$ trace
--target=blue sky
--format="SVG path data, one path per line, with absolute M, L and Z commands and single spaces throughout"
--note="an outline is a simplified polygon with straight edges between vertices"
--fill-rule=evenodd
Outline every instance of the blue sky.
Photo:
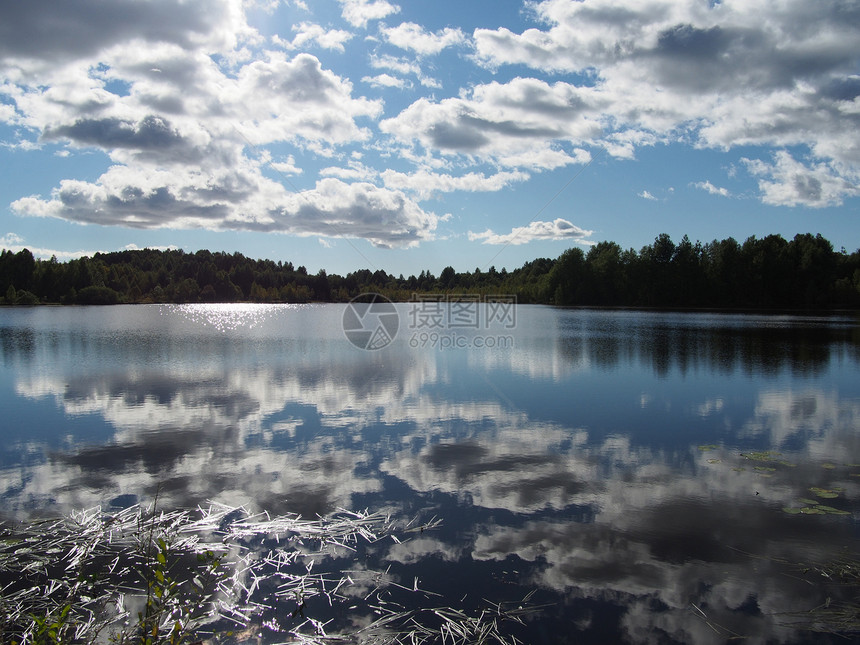
M 556 257 L 566 249 L 608 239 L 638 250 L 662 233 L 699 240 L 813 232 L 852 252 L 860 246 L 860 4 L 836 1 L 684 0 L 411 1 L 375 0 L 80 0 L 69 2 L 34 0 L 0 7 L 0 246 L 63 259 L 103 251 L 150 247 L 234 251 L 343 274 L 363 267 L 398 273 L 514 267 L 537 257 Z

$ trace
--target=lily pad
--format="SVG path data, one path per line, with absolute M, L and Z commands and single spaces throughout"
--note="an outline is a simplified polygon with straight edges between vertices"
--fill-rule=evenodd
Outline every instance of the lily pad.
M 791 507 L 783 507 L 783 509 L 782 509 L 785 513 L 792 514 L 801 514 L 802 510 L 801 508 Z
M 816 487 L 811 487 L 809 490 L 818 497 L 826 499 L 832 499 L 838 497 L 838 493 L 833 490 L 828 489 L 824 489 Z
M 720 459 L 707 459 L 708 463 L 713 464 L 721 463 L 722 460 Z
M 801 498 L 797 501 L 805 505 L 811 505 L 813 506 L 818 505 L 818 501 L 807 498 Z
M 812 515 L 816 515 L 825 514 L 825 511 L 821 510 L 817 507 L 805 507 L 800 510 L 801 514 Z
M 710 444 L 706 445 L 702 445 L 698 446 L 698 450 L 703 451 L 709 451 L 714 450 L 718 448 L 718 446 L 714 444 Z
M 781 456 L 781 453 L 773 451 L 755 451 L 757 452 L 745 453 L 741 453 L 741 456 L 747 459 L 755 461 L 773 461 L 775 457 Z
M 846 511 L 829 506 L 825 505 L 818 504 L 816 508 L 828 514 L 841 515 L 850 515 L 849 511 Z
M 755 466 L 754 469 L 755 471 L 764 472 L 774 472 L 776 469 L 772 467 L 759 466 Z
M 823 468 L 831 470 L 836 468 L 836 465 L 831 463 L 823 463 L 821 464 L 822 468 Z

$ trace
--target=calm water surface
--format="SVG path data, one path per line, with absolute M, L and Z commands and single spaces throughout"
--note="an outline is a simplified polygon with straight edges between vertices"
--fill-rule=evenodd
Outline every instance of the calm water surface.
M 836 592 L 806 581 L 795 565 L 860 556 L 860 329 L 854 317 L 805 317 L 586 311 L 519 306 L 513 328 L 456 332 L 465 348 L 440 348 L 441 339 L 417 335 L 405 305 L 398 305 L 401 326 L 393 343 L 377 351 L 360 350 L 347 340 L 342 329 L 344 305 L 135 306 L 0 309 L 0 429 L 0 497 L 6 518 L 56 514 L 93 506 L 120 507 L 152 500 L 158 490 L 162 506 L 191 507 L 213 501 L 277 513 L 325 514 L 339 508 L 386 510 L 397 516 L 442 519 L 442 526 L 401 544 L 387 542 L 363 555 L 410 585 L 415 577 L 451 605 L 468 608 L 521 597 L 534 589 L 533 602 L 549 604 L 515 635 L 530 643 L 722 643 L 736 632 L 751 642 L 830 642 L 827 636 L 793 630 L 785 612 L 810 610 Z M 818 503 L 844 513 L 788 513 Z

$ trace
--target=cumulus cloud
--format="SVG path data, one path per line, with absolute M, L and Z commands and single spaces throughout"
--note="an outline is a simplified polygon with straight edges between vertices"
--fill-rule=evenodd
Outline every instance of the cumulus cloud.
M 551 222 L 545 221 L 533 221 L 526 226 L 513 228 L 509 234 L 496 234 L 490 229 L 477 233 L 469 231 L 468 236 L 469 241 L 481 240 L 483 244 L 504 245 L 512 244 L 516 245 L 525 244 L 537 240 L 571 240 L 581 244 L 590 245 L 591 241 L 586 238 L 592 235 L 593 231 L 581 229 L 570 222 L 561 218 L 558 218 Z
M 377 116 L 381 111 L 381 102 L 351 97 L 352 87 L 350 82 L 323 68 L 319 60 L 310 54 L 302 53 L 291 59 L 271 51 L 266 58 L 257 60 L 243 67 L 236 80 L 237 95 L 227 105 L 243 134 L 254 143 L 267 143 L 278 140 L 297 141 L 301 139 L 329 144 L 343 144 L 368 138 L 369 133 L 359 128 L 354 119 L 361 116 Z
M 701 190 L 708 192 L 709 194 L 718 195 L 726 197 L 730 196 L 729 190 L 723 187 L 718 187 L 713 184 L 709 181 L 701 181 L 693 184 L 693 186 Z
M 448 155 L 467 155 L 506 165 L 522 165 L 525 158 L 536 164 L 546 152 L 559 150 L 552 145 L 557 141 L 576 142 L 590 140 L 599 134 L 601 128 L 586 90 L 564 82 L 550 84 L 537 79 L 517 78 L 507 83 L 492 83 L 478 86 L 464 96 L 435 102 L 421 97 L 397 116 L 380 122 L 380 129 L 407 144 L 418 143 L 426 149 Z M 568 157 L 568 164 L 576 160 Z
M 638 192 L 638 196 L 644 199 L 653 201 L 657 199 L 657 198 L 648 191 L 644 190 L 639 193 Z
M 293 26 L 293 31 L 297 32 L 293 40 L 287 41 L 276 35 L 271 40 L 276 44 L 290 50 L 316 45 L 322 48 L 335 50 L 341 52 L 345 51 L 344 44 L 352 38 L 353 34 L 349 31 L 336 29 L 326 29 L 315 23 L 303 22 Z
M 114 166 L 94 183 L 65 179 L 48 200 L 33 195 L 14 201 L 11 209 L 23 215 L 60 218 L 87 224 L 117 225 L 135 228 L 208 228 L 218 230 L 242 230 L 284 233 L 303 236 L 352 237 L 363 238 L 380 247 L 408 247 L 431 238 L 438 221 L 437 216 L 422 210 L 417 203 L 398 191 L 381 188 L 365 182 L 349 184 L 335 178 L 324 178 L 312 189 L 298 194 L 288 193 L 280 184 L 266 179 L 253 170 L 222 178 L 217 190 L 213 190 L 208 177 L 191 172 L 155 171 L 142 175 L 121 166 Z
M 437 54 L 446 48 L 463 44 L 467 40 L 461 29 L 448 27 L 434 33 L 426 30 L 416 23 L 407 22 L 394 27 L 385 27 L 380 30 L 384 38 L 390 43 L 402 49 L 413 51 L 420 55 L 432 55 Z
M 450 192 L 459 190 L 472 192 L 497 191 L 517 181 L 524 181 L 530 176 L 526 173 L 518 171 L 506 172 L 499 172 L 488 176 L 482 173 L 472 172 L 457 176 L 446 173 L 438 173 L 427 170 L 422 170 L 409 174 L 388 169 L 380 174 L 387 187 L 416 193 L 422 198 L 427 198 L 438 192 Z
M 132 42 L 169 42 L 186 49 L 201 47 L 212 50 L 232 49 L 238 41 L 252 35 L 239 3 L 232 0 L 155 0 L 145 3 L 118 3 L 107 0 L 83 0 L 79 2 L 58 4 L 47 0 L 35 0 L 27 3 L 4 3 L 0 9 L 0 57 L 9 61 L 46 61 L 54 63 L 94 56 L 114 45 Z
M 403 74 L 412 74 L 419 75 L 421 72 L 421 68 L 416 62 L 402 58 L 389 55 L 379 55 L 373 54 L 370 59 L 370 66 L 377 69 L 388 69 Z
M 400 7 L 392 4 L 384 0 L 338 0 L 342 6 L 342 17 L 355 27 L 365 27 L 370 20 L 378 20 L 400 12 Z
M 10 232 L 0 237 L 0 244 L 3 248 L 16 247 L 20 245 L 24 242 L 24 239 L 18 235 Z
M 718 2 L 654 0 L 646 6 L 629 0 L 544 1 L 528 4 L 537 27 L 517 33 L 505 28 L 476 30 L 469 36 L 456 27 L 433 29 L 408 21 L 392 26 L 380 23 L 368 74 L 347 78 L 304 50 L 314 48 L 345 53 L 357 29 L 400 13 L 400 7 L 386 0 L 339 0 L 345 30 L 307 20 L 290 25 L 292 33 L 263 35 L 247 23 L 244 0 L 159 0 L 126 6 L 102 0 L 87 0 L 55 7 L 44 0 L 0 6 L 0 121 L 16 128 L 15 151 L 52 145 L 68 156 L 86 149 L 105 152 L 112 166 L 98 178 L 60 180 L 52 196 L 22 197 L 15 202 L 17 212 L 128 226 L 297 229 L 271 223 L 300 210 L 285 187 L 271 180 L 264 166 L 288 176 L 301 171 L 286 155 L 300 150 L 304 159 L 326 157 L 324 178 L 363 182 L 382 181 L 373 195 L 405 200 L 398 221 L 418 239 L 428 239 L 435 215 L 413 213 L 414 201 L 442 192 L 498 190 L 541 172 L 589 162 L 598 150 L 618 159 L 633 159 L 641 148 L 663 143 L 723 149 L 760 146 L 791 152 L 751 153 L 737 166 L 758 182 L 761 201 L 775 205 L 832 206 L 858 194 L 860 182 L 860 78 L 857 74 L 860 10 L 839 0 Z M 445 94 L 426 58 L 468 44 L 475 53 L 462 62 L 504 72 L 492 83 L 474 75 L 455 92 Z M 348 159 L 347 145 L 371 148 L 386 164 L 370 172 L 330 161 Z M 404 107 L 393 88 L 425 93 Z M 691 185 L 707 192 L 729 196 L 728 190 L 702 181 Z M 274 161 L 262 154 L 267 146 L 286 146 Z M 415 165 L 412 170 L 386 162 L 390 156 Z M 386 231 L 375 231 L 374 242 L 390 243 Z M 366 231 L 373 218 L 367 218 L 353 230 Z M 375 221 L 387 222 L 393 211 L 384 211 Z M 264 1 L 256 6 L 271 12 L 275 6 Z M 388 102 L 361 95 L 366 90 Z
M 411 87 L 412 83 L 410 81 L 396 77 L 386 73 L 385 73 L 374 76 L 366 76 L 361 79 L 363 82 L 367 83 L 373 87 L 383 87 L 403 89 Z
M 811 4 L 800 0 L 775 4 L 763 1 L 706 3 L 657 0 L 646 5 L 628 0 L 590 0 L 582 3 L 547 0 L 532 7 L 546 28 L 515 33 L 507 29 L 479 29 L 474 32 L 476 58 L 489 68 L 518 63 L 543 71 L 580 73 L 594 78 L 594 84 L 580 90 L 587 105 L 598 107 L 617 133 L 644 133 L 662 141 L 674 141 L 682 132 L 700 145 L 723 148 L 739 145 L 806 145 L 820 162 L 830 163 L 830 182 L 822 181 L 820 167 L 808 168 L 795 188 L 777 179 L 761 183 L 763 200 L 768 203 L 835 203 L 852 193 L 850 186 L 857 183 L 860 145 L 855 134 L 860 121 L 856 106 L 860 88 L 856 75 L 858 55 L 855 43 L 860 37 L 860 8 L 834 0 Z M 752 171 L 767 172 L 764 166 L 752 165 Z M 609 148 L 612 155 L 625 151 Z M 635 144 L 626 148 L 631 155 Z
M 204 10 L 190 14 L 176 10 L 175 20 L 144 20 L 100 33 L 95 43 L 65 43 L 66 50 L 82 58 L 52 65 L 53 50 L 6 39 L 0 47 L 7 79 L 26 70 L 29 74 L 2 88 L 17 108 L 4 116 L 41 133 L 42 141 L 66 143 L 67 149 L 94 148 L 106 152 L 113 164 L 95 180 L 62 179 L 49 197 L 34 195 L 15 199 L 12 210 L 23 215 L 58 218 L 80 223 L 139 228 L 196 228 L 268 231 L 305 236 L 362 237 L 381 247 L 410 246 L 432 237 L 438 219 L 399 191 L 359 181 L 353 185 L 332 177 L 321 179 L 312 189 L 296 195 L 263 174 L 266 164 L 283 175 L 301 173 L 292 156 L 273 162 L 269 151 L 256 147 L 285 142 L 325 155 L 337 147 L 366 140 L 371 134 L 357 120 L 379 116 L 382 102 L 354 96 L 352 83 L 324 67 L 314 55 L 261 50 L 249 58 L 233 48 L 240 42 L 254 40 L 237 3 L 226 1 L 211 8 L 218 20 L 212 23 Z M 335 48 L 347 37 L 304 22 L 291 46 L 313 42 Z M 29 9 L 4 7 L 3 11 L 22 24 L 37 20 Z M 81 14 L 95 16 L 103 4 L 93 1 L 78 8 Z M 234 58 L 229 64 L 217 61 L 209 52 Z M 345 10 L 378 6 L 346 2 Z M 63 33 L 65 40 L 86 36 L 82 34 Z M 176 9 L 164 0 L 165 11 Z M 111 91 L 120 83 L 124 91 Z
M 422 87 L 436 88 L 441 87 L 439 81 L 427 75 L 422 69 L 420 64 L 414 60 L 397 57 L 385 54 L 381 55 L 373 54 L 370 58 L 370 64 L 373 69 L 388 69 L 403 75 L 414 75 Z
M 796 206 L 800 205 L 817 208 L 842 204 L 844 198 L 860 194 L 858 183 L 841 176 L 830 163 L 813 163 L 806 165 L 796 160 L 787 151 L 779 151 L 774 155 L 772 163 L 745 158 L 741 160 L 756 178 L 765 203 L 780 206 Z
M 290 154 L 287 158 L 282 161 L 269 161 L 268 165 L 279 173 L 286 175 L 295 175 L 302 174 L 303 170 L 297 166 L 295 158 Z
M 344 166 L 332 166 L 321 169 L 319 173 L 323 176 L 337 177 L 346 180 L 354 180 L 371 181 L 375 179 L 378 174 L 376 170 L 367 166 L 356 160 L 351 160 Z

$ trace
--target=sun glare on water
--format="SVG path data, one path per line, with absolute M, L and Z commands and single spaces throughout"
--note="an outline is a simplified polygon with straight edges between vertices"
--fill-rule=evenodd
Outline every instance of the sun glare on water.
M 284 308 L 296 308 L 292 305 L 245 303 L 208 303 L 206 304 L 186 304 L 170 306 L 171 310 L 177 312 L 186 319 L 194 323 L 211 327 L 223 332 L 232 331 L 238 329 L 252 329 L 258 326 Z

